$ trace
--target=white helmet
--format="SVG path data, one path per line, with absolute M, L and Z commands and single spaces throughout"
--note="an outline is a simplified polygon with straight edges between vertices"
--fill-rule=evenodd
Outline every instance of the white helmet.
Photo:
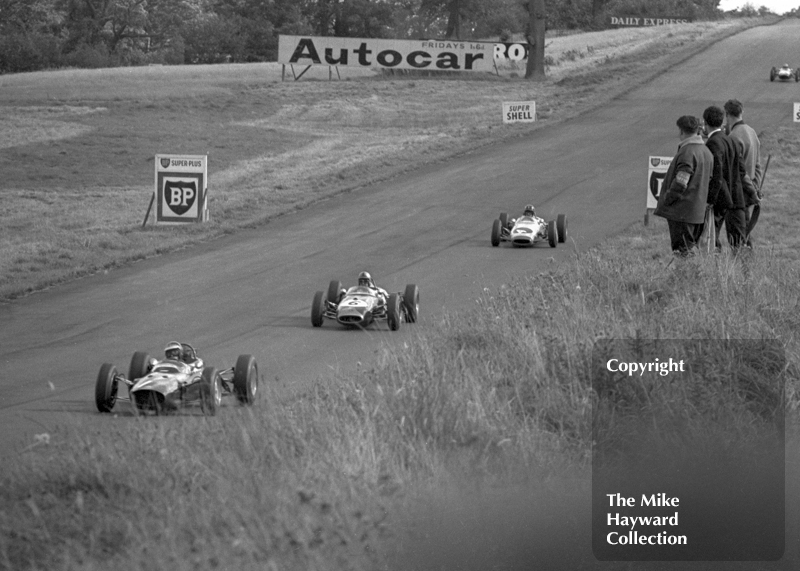
M 358 286 L 374 287 L 374 282 L 371 277 L 371 275 L 367 272 L 361 272 L 358 277 Z
M 179 360 L 182 354 L 183 349 L 181 343 L 174 341 L 168 343 L 164 350 L 166 359 Z

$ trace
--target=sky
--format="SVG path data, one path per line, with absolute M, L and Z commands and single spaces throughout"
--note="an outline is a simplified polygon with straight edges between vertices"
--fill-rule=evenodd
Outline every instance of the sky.
M 719 3 L 719 9 L 726 11 L 738 8 L 749 2 L 756 8 L 763 6 L 769 7 L 771 11 L 777 14 L 782 14 L 800 6 L 800 0 L 721 0 Z

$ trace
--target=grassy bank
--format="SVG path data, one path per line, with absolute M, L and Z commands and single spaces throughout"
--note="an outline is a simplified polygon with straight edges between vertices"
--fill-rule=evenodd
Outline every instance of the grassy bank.
M 729 562 L 719 569 L 794 569 L 800 562 L 796 541 L 798 458 L 800 265 L 790 253 L 794 237 L 779 230 L 792 222 L 800 135 L 790 127 L 762 135 L 763 145 L 774 152 L 763 215 L 756 231 L 759 249 L 735 259 L 728 254 L 674 261 L 669 251 L 666 223 L 658 218 L 648 227 L 638 227 L 592 251 L 582 252 L 550 274 L 530 277 L 484 293 L 472 310 L 446 316 L 398 352 L 383 351 L 374 365 L 350 378 L 333 378 L 288 403 L 272 400 L 267 386 L 256 409 L 226 409 L 214 419 L 182 414 L 163 418 L 119 416 L 90 431 L 68 428 L 30 448 L 0 474 L 0 566 L 9 569 L 450 569 L 611 568 L 594 560 L 589 544 L 591 441 L 600 435 L 609 452 L 623 452 L 632 435 L 666 447 L 691 441 L 697 451 L 716 450 L 756 439 L 781 424 L 778 402 L 785 398 L 787 439 L 787 518 L 790 535 L 784 562 L 772 566 Z M 679 382 L 627 382 L 608 391 L 611 379 L 598 375 L 599 340 L 664 340 L 674 355 L 693 362 L 693 373 Z
M 335 194 L 399 174 L 404 171 L 574 116 L 603 102 L 706 46 L 710 42 L 766 20 L 740 20 L 632 30 L 616 30 L 554 38 L 547 51 L 552 61 L 548 81 L 536 84 L 512 78 L 513 74 L 424 78 L 382 76 L 369 72 L 343 69 L 345 81 L 327 81 L 327 70 L 313 69 L 301 82 L 280 82 L 280 66 L 273 64 L 155 67 L 41 72 L 0 77 L 0 212 L 5 223 L 0 228 L 0 299 L 14 297 L 69 279 L 235 231 Z M 140 228 L 153 188 L 153 160 L 156 153 L 208 154 L 211 222 L 189 228 Z M 538 120 L 533 126 L 502 126 L 498 109 L 503 100 L 536 100 Z

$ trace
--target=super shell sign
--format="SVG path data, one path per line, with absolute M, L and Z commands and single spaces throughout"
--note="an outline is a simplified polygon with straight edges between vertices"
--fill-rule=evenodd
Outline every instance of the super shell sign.
M 171 223 L 200 222 L 208 220 L 207 192 L 207 156 L 167 155 L 156 155 L 155 162 L 156 223 Z

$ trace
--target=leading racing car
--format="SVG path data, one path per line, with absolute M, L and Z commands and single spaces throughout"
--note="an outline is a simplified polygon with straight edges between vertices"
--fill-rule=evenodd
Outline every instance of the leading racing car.
M 793 69 L 787 65 L 789 64 L 785 64 L 780 68 L 772 67 L 770 73 L 770 81 L 775 81 L 775 79 L 784 80 L 790 80 L 794 79 L 796 82 L 800 81 L 800 68 Z
M 101 367 L 95 384 L 95 404 L 101 413 L 111 412 L 117 401 L 130 401 L 135 411 L 153 411 L 157 414 L 189 405 L 199 403 L 204 414 L 215 415 L 224 395 L 235 395 L 238 401 L 244 404 L 253 404 L 258 390 L 258 367 L 253 355 L 240 355 L 233 367 L 221 370 L 206 365 L 190 344 L 182 343 L 182 358 L 158 361 L 142 350 L 135 352 L 131 360 L 127 377 L 111 363 L 104 363 Z M 118 395 L 120 386 L 128 388 L 128 397 Z
M 566 215 L 559 214 L 556 220 L 546 221 L 536 216 L 532 205 L 527 205 L 522 216 L 515 219 L 510 219 L 505 211 L 493 223 L 491 233 L 491 243 L 493 247 L 498 247 L 502 241 L 509 241 L 514 246 L 532 246 L 540 242 L 547 241 L 552 248 L 566 241 L 568 232 Z
M 378 320 L 386 320 L 390 329 L 394 331 L 399 329 L 402 322 L 414 323 L 418 320 L 419 304 L 419 287 L 413 284 L 408 284 L 403 292 L 387 294 L 382 288 L 360 284 L 344 290 L 340 281 L 334 280 L 329 283 L 328 292 L 318 291 L 314 295 L 311 312 L 311 322 L 314 327 L 321 327 L 325 319 L 332 319 L 343 325 L 350 326 L 365 327 Z

